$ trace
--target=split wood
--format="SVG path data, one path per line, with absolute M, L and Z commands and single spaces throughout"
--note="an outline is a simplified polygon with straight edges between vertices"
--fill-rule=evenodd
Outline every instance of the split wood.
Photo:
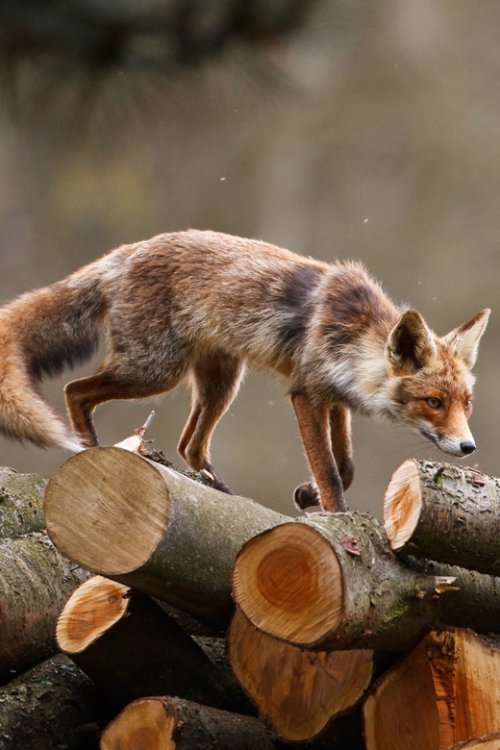
M 365 739 L 368 750 L 398 750 L 403 747 L 407 750 L 445 750 L 460 741 L 495 731 L 500 725 L 500 651 L 495 643 L 478 636 L 469 629 L 434 630 L 405 658 L 381 677 L 371 690 L 364 706 Z

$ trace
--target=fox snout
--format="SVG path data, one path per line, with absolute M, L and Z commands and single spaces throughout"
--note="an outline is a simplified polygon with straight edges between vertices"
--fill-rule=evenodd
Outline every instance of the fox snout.
M 476 444 L 470 431 L 467 427 L 467 435 L 456 436 L 443 433 L 432 429 L 427 425 L 420 430 L 424 436 L 431 439 L 443 452 L 460 458 L 470 455 L 476 450 Z

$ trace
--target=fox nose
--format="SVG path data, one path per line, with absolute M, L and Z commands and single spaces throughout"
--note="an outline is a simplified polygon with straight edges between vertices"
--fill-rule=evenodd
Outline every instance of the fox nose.
M 476 447 L 475 443 L 471 441 L 465 441 L 460 444 L 460 448 L 463 454 L 466 455 L 472 454 L 475 451 Z

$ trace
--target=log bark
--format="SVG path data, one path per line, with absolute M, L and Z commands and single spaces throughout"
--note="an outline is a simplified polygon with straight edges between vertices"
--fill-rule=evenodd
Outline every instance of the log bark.
M 403 463 L 393 475 L 384 499 L 384 526 L 393 550 L 448 563 L 490 574 L 500 575 L 500 480 L 483 474 L 470 468 L 409 459 Z
M 261 533 L 245 544 L 236 560 L 233 576 L 233 593 L 236 602 L 252 623 L 269 635 L 311 650 L 363 648 L 392 652 L 405 650 L 415 642 L 427 627 L 440 623 L 472 627 L 480 633 L 498 632 L 500 628 L 500 579 L 454 567 L 422 562 L 412 558 L 405 562 L 395 558 L 382 526 L 368 515 L 359 513 L 325 514 L 318 513 Z
M 57 652 L 55 633 L 56 621 L 65 602 L 74 589 L 84 581 L 88 574 L 62 556 L 44 534 L 31 534 L 17 539 L 0 541 L 0 676 L 4 678 L 42 661 Z
M 230 662 L 238 680 L 257 706 L 260 716 L 268 721 L 277 736 L 287 742 L 309 742 L 323 733 L 335 718 L 351 710 L 361 698 L 371 680 L 373 669 L 373 651 L 339 651 L 328 653 L 307 651 L 277 640 L 261 632 L 236 608 L 228 633 L 228 650 Z
M 107 701 L 113 716 L 134 699 L 146 696 L 172 694 L 208 705 L 246 712 L 253 712 L 253 708 L 234 680 L 228 679 L 222 670 L 218 669 L 191 637 L 148 596 L 132 590 L 124 585 L 96 575 L 84 583 L 72 594 L 59 617 L 56 632 L 58 646 L 89 676 Z
M 367 750 L 398 750 L 403 747 L 407 750 L 445 750 L 460 741 L 496 731 L 500 725 L 500 651 L 496 643 L 478 636 L 470 630 L 451 629 L 433 631 L 405 658 L 382 676 L 372 689 L 364 705 L 365 738 Z
M 86 568 L 168 602 L 212 624 L 223 627 L 227 624 L 233 609 L 230 578 L 233 563 L 241 544 L 259 532 L 289 519 L 250 500 L 221 493 L 189 479 L 172 470 L 120 448 L 92 448 L 72 457 L 53 475 L 46 492 L 45 516 L 48 533 L 62 553 Z
M 95 690 L 90 680 L 66 656 L 58 655 L 11 681 L 9 685 L 0 689 L 0 747 L 4 750 L 75 750 L 98 750 L 98 719 L 99 715 Z
M 448 750 L 500 750 L 500 732 L 496 732 L 480 737 L 473 737 L 463 742 L 458 743 Z
M 1 467 L 0 472 L 0 539 L 19 537 L 32 532 L 41 532 L 44 528 L 43 505 L 44 492 L 50 478 L 34 474 L 19 474 L 12 469 Z
M 275 746 L 269 730 L 258 719 L 203 706 L 176 698 L 166 697 L 152 697 L 135 701 L 127 706 L 123 711 L 103 732 L 100 746 L 101 750 L 121 750 L 125 748 L 139 747 L 164 748 L 168 750 L 207 750 L 211 748 L 222 750 L 274 750 Z

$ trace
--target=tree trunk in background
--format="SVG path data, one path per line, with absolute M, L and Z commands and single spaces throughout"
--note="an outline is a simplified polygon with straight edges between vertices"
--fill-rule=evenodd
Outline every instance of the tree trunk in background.
M 359 701 L 370 682 L 373 671 L 373 652 L 356 650 L 326 653 L 306 651 L 263 634 L 236 608 L 227 636 L 229 658 L 236 677 L 258 707 L 259 715 L 270 723 L 277 736 L 288 742 L 305 742 L 315 739 L 338 716 L 348 711 Z
M 19 474 L 13 470 L 2 467 L 0 471 L 0 538 L 10 538 L 19 537 L 30 532 L 41 532 L 44 528 L 43 505 L 44 492 L 50 478 L 34 474 Z
M 210 660 L 192 638 L 148 596 L 131 590 L 122 584 L 97 576 L 83 583 L 70 597 L 59 618 L 56 631 L 58 645 L 93 681 L 102 696 L 106 696 L 110 707 L 115 714 L 133 700 L 144 696 L 172 694 L 208 705 L 252 713 L 254 709 L 233 680 L 229 680 Z
M 305 648 L 317 650 L 368 648 L 384 651 L 403 651 L 412 645 L 427 627 L 439 623 L 470 626 L 479 632 L 500 632 L 500 579 L 449 566 L 422 563 L 413 559 L 406 563 L 396 558 L 390 547 L 382 526 L 368 515 L 356 513 L 315 514 L 264 532 L 247 542 L 237 557 L 233 577 L 233 591 L 236 602 L 252 623 L 268 634 Z
M 55 626 L 61 610 L 73 590 L 85 580 L 88 574 L 59 554 L 45 534 L 30 534 L 17 539 L 0 541 L 0 608 L 1 618 L 0 641 L 0 674 L 5 676 L 14 670 L 22 671 L 47 658 L 56 652 Z
M 398 750 L 402 747 L 408 750 L 445 750 L 460 741 L 496 731 L 500 725 L 500 652 L 498 643 L 478 636 L 470 630 L 454 629 L 441 629 L 432 632 L 405 658 L 381 677 L 371 690 L 364 706 L 365 739 L 368 750 Z
M 403 463 L 393 475 L 384 499 L 384 526 L 393 550 L 448 563 L 490 574 L 500 575 L 500 480 L 484 475 L 473 469 L 447 464 L 442 465 L 410 459 Z
M 100 750 L 121 750 L 134 747 L 147 747 L 146 742 L 150 742 L 151 747 L 164 748 L 168 750 L 208 750 L 213 747 L 219 750 L 274 750 L 275 746 L 271 733 L 258 719 L 203 706 L 177 698 L 165 697 L 152 697 L 138 700 L 130 704 L 108 726 L 102 734 Z
M 3 750 L 82 750 L 98 750 L 98 712 L 95 690 L 90 680 L 65 655 L 58 655 L 14 680 L 7 686 L 0 689 L 0 745 Z
M 289 519 L 250 500 L 216 491 L 126 450 L 110 447 L 87 450 L 72 457 L 53 475 L 46 492 L 45 516 L 48 533 L 56 546 L 67 556 L 89 569 L 168 602 L 215 626 L 226 626 L 233 610 L 230 577 L 235 557 L 243 542 L 263 530 L 277 525 Z

